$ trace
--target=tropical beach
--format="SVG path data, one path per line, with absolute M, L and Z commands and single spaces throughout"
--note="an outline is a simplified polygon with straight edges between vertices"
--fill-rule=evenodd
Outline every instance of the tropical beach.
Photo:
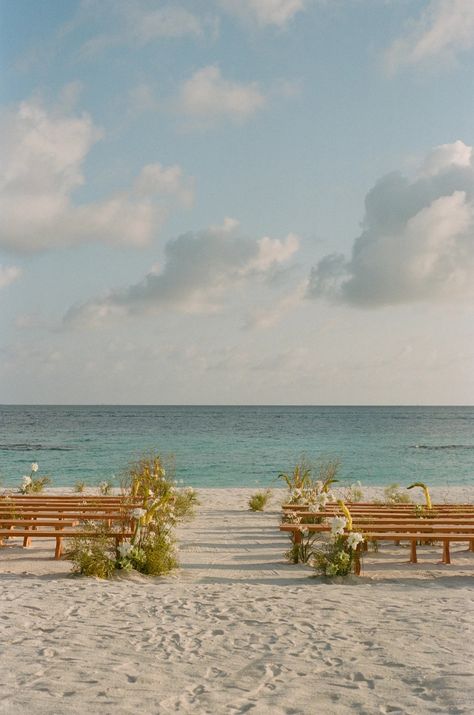
M 0 217 L 0 714 L 10 715 L 233 715 L 472 715 L 474 699 L 474 182 L 474 0 L 332 0 L 0 0 Z
M 86 713 L 100 708 L 102 712 L 267 713 L 469 713 L 471 709 L 473 646 L 474 553 L 466 550 L 466 544 L 454 545 L 451 565 L 440 565 L 440 547 L 419 547 L 419 564 L 408 564 L 408 550 L 388 544 L 363 559 L 362 576 L 328 580 L 315 577 L 310 566 L 289 564 L 284 557 L 289 538 L 277 530 L 285 490 L 275 490 L 265 513 L 248 511 L 249 489 L 202 489 L 196 518 L 178 529 L 180 569 L 168 576 L 154 578 L 130 574 L 108 581 L 71 575 L 71 562 L 54 560 L 50 543 L 37 540 L 29 550 L 18 545 L 4 547 L 0 553 L 0 598 L 4 606 L 1 623 L 1 711 L 17 715 L 32 707 L 34 713 Z M 450 490 L 432 489 L 433 500 L 473 503 L 474 489 L 462 487 Z M 382 489 L 368 491 L 367 498 L 380 498 Z

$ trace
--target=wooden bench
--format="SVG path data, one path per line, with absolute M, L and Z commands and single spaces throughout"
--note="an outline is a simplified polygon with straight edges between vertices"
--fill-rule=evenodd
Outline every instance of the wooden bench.
M 368 510 L 382 512 L 382 511 L 403 512 L 416 512 L 416 509 L 421 507 L 426 508 L 424 504 L 389 505 L 370 503 L 356 503 L 352 504 L 348 503 L 346 505 L 351 512 L 359 510 L 364 511 Z M 474 513 L 474 505 L 470 504 L 432 504 L 432 511 L 439 512 L 453 512 L 457 511 Z M 302 511 L 310 509 L 312 505 L 304 504 L 283 504 L 282 509 L 286 511 L 292 511 L 296 510 Z M 340 508 L 337 502 L 327 502 L 324 508 L 327 510 L 339 512 Z
M 456 524 L 461 523 L 474 524 L 474 514 L 460 515 L 439 514 L 435 516 L 418 517 L 412 514 L 393 514 L 359 513 L 352 512 L 351 514 L 353 521 L 366 524 L 377 523 L 392 522 L 402 524 L 408 522 L 420 524 L 429 523 L 427 524 L 439 523 Z M 301 523 L 311 523 L 304 520 L 315 519 L 327 521 L 337 516 L 344 516 L 343 513 L 335 514 L 327 511 L 317 512 L 292 512 L 293 517 L 301 519 Z M 284 514 L 282 518 L 288 518 L 288 514 Z
M 26 547 L 30 546 L 30 542 L 31 532 L 43 527 L 53 527 L 57 530 L 61 530 L 67 527 L 72 527 L 77 526 L 78 520 L 39 519 L 32 520 L 28 519 L 4 519 L 0 518 L 0 529 L 3 531 L 8 529 L 9 533 L 8 537 L 0 537 L 0 546 L 3 545 L 3 539 L 14 537 L 17 533 L 14 527 L 22 527 L 23 530 L 30 532 L 29 536 L 25 536 L 23 540 L 23 546 Z
M 62 554 L 62 543 L 64 538 L 85 537 L 94 537 L 94 532 L 77 529 L 63 529 L 59 531 L 56 529 L 33 531 L 27 528 L 14 530 L 0 528 L 0 541 L 5 537 L 14 538 L 12 537 L 35 538 L 54 538 L 56 543 L 55 552 L 55 559 L 60 559 Z M 129 531 L 123 531 L 121 532 L 111 532 L 109 537 L 115 539 L 117 546 L 124 540 L 133 536 L 133 532 Z
M 474 528 L 467 527 L 461 531 L 437 529 L 428 526 L 421 528 L 417 526 L 410 531 L 403 530 L 407 527 L 395 527 L 389 530 L 384 526 L 379 529 L 373 529 L 363 533 L 365 540 L 388 541 L 398 543 L 405 541 L 410 542 L 410 563 L 417 563 L 417 542 L 429 539 L 431 541 L 440 541 L 443 545 L 443 552 L 442 563 L 451 564 L 450 547 L 450 541 L 469 543 L 469 551 L 474 551 Z M 294 525 L 293 524 L 280 524 L 280 531 L 292 533 L 294 544 L 302 543 L 302 531 L 315 532 L 328 532 L 330 527 L 320 524 Z M 356 573 L 360 574 L 360 559 L 361 545 L 357 547 L 358 571 L 356 561 Z M 346 533 L 342 535 L 346 537 L 350 534 Z

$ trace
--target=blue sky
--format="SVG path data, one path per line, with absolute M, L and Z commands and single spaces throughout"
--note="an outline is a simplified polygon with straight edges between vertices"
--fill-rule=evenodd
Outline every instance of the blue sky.
M 25 0 L 3 1 L 1 7 L 2 99 L 2 176 L 0 240 L 0 398 L 1 402 L 420 404 L 464 404 L 473 402 L 474 168 L 474 96 L 473 92 L 474 4 L 469 0 L 220 0 L 169 2 L 154 0 Z

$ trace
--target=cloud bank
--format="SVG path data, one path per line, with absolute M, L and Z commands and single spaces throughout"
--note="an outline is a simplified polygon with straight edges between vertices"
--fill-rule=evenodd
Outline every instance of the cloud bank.
M 397 39 L 388 50 L 386 54 L 386 61 L 390 70 L 394 71 L 403 66 L 425 63 L 436 57 L 441 57 L 445 59 L 452 59 L 460 52 L 474 47 L 474 2 L 470 0 L 431 0 L 421 14 L 418 20 L 410 25 L 406 36 Z
M 114 313 L 158 312 L 164 309 L 173 309 L 188 313 L 212 313 L 220 310 L 225 299 L 251 280 L 263 280 L 289 260 L 299 248 L 299 239 L 292 233 L 282 240 L 274 239 L 266 236 L 259 239 L 245 238 L 238 232 L 238 222 L 227 218 L 222 226 L 215 226 L 199 232 L 190 232 L 168 242 L 165 248 L 165 258 L 163 268 L 156 267 L 141 281 L 124 289 L 114 291 L 103 299 L 72 308 L 65 317 L 65 324 L 94 324 Z
M 192 185 L 178 166 L 164 167 L 157 163 L 145 166 L 132 185 L 101 200 L 80 204 L 73 201 L 74 192 L 84 185 L 83 164 L 93 146 L 103 135 L 86 113 L 75 116 L 61 108 L 46 109 L 39 101 L 24 101 L 17 107 L 7 110 L 0 118 L 1 147 L 3 162 L 0 172 L 0 209 L 2 216 L 0 231 L 0 246 L 17 251 L 36 251 L 88 241 L 100 241 L 116 244 L 142 245 L 149 242 L 164 220 L 173 200 L 189 204 L 192 199 Z
M 334 301 L 368 307 L 444 299 L 461 299 L 472 294 L 474 283 L 474 173 L 472 148 L 460 141 L 435 148 L 423 161 L 415 177 L 410 179 L 398 173 L 392 173 L 380 179 L 366 197 L 362 234 L 355 240 L 350 259 L 341 254 L 332 254 L 325 257 L 311 271 L 307 294 L 311 299 L 324 297 Z

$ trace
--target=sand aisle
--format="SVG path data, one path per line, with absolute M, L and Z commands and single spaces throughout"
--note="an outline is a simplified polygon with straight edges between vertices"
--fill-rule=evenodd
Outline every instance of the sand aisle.
M 111 582 L 68 577 L 69 563 L 51 560 L 52 548 L 35 545 L 31 551 L 9 546 L 0 553 L 0 712 L 10 715 L 39 714 L 205 713 L 303 714 L 440 713 L 473 713 L 474 690 L 474 554 L 466 552 L 464 544 L 453 548 L 453 566 L 438 566 L 439 550 L 420 549 L 420 565 L 403 565 L 403 550 L 393 548 L 367 558 L 362 580 L 332 585 L 309 577 L 308 567 L 287 565 L 282 556 L 289 542 L 277 530 L 279 495 L 267 514 L 252 514 L 245 510 L 249 490 L 201 490 L 202 505 L 196 520 L 180 532 L 182 569 L 172 577 L 150 580 L 139 577 Z

